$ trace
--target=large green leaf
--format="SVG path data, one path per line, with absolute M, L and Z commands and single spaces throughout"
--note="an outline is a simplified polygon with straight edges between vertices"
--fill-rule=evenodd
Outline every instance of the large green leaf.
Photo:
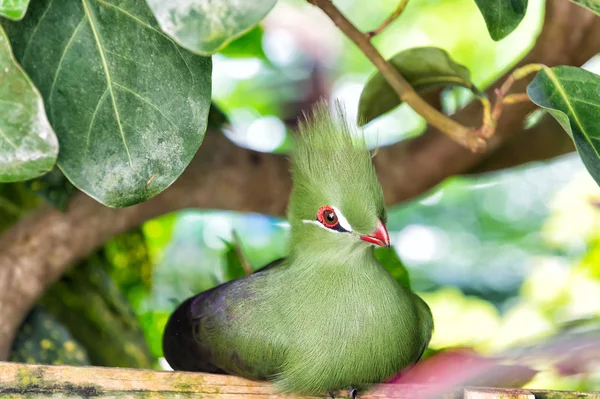
M 201 144 L 206 127 L 211 95 L 211 60 L 183 51 L 168 37 L 161 32 L 145 2 L 141 0 L 98 0 L 64 1 L 38 0 L 31 5 L 26 18 L 21 23 L 6 23 L 7 30 L 15 49 L 15 54 L 40 90 L 46 101 L 46 108 L 61 145 L 58 164 L 62 171 L 75 186 L 106 205 L 117 207 L 131 205 L 150 198 L 164 190 L 181 174 Z
M 14 20 L 21 20 L 24 16 L 27 10 L 29 4 L 29 0 L 0 0 L 0 16 L 8 18 Z
M 600 0 L 570 0 L 573 2 L 581 6 L 586 8 L 599 15 L 600 15 Z
M 502 39 L 512 32 L 519 24 L 525 15 L 527 8 L 528 0 L 475 0 L 476 3 L 485 21 L 489 34 L 493 40 L 498 41 Z
M 457 85 L 466 87 L 477 92 L 476 88 L 470 81 L 470 73 L 468 69 L 452 60 L 448 53 L 442 49 L 433 47 L 418 47 L 405 50 L 392 57 L 389 61 L 407 80 L 416 90 L 424 90 L 447 85 Z M 397 107 L 401 102 L 398 96 L 380 72 L 376 72 L 368 80 L 360 96 L 358 116 L 358 123 L 362 125 Z
M 218 51 L 236 38 L 242 35 L 260 22 L 275 5 L 276 0 L 258 0 L 250 1 L 228 0 L 173 0 L 169 1 L 159 0 L 146 0 L 164 32 L 170 36 L 183 47 L 198 54 L 209 55 Z
M 554 67 L 541 70 L 527 88 L 527 92 L 532 101 L 539 106 L 545 108 L 561 125 L 573 139 L 580 156 L 589 172 L 600 186 L 600 125 L 597 120 L 600 113 L 600 76 L 580 68 L 565 66 Z
M 42 98 L 36 88 L 14 58 L 5 32 L 0 25 L 0 182 L 11 182 L 25 180 L 37 177 L 52 169 L 58 153 L 58 141 L 47 119 Z

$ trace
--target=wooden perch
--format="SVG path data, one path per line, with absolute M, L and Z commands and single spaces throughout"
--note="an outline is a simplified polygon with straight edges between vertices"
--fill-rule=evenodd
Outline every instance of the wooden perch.
M 0 362 L 0 399 L 11 398 L 56 398 L 60 397 L 77 398 L 184 398 L 195 397 L 207 399 L 252 398 L 258 399 L 263 398 L 275 399 L 295 397 L 277 393 L 269 383 L 251 381 L 231 376 L 197 373 L 175 372 L 117 368 L 58 366 L 24 364 Z M 600 399 L 600 393 L 579 393 L 575 392 L 488 388 L 456 388 L 442 396 L 448 399 L 484 399 L 501 398 L 505 399 L 578 398 Z M 427 388 L 423 386 L 415 386 L 382 384 L 373 390 L 361 396 L 361 399 L 390 398 L 418 398 Z

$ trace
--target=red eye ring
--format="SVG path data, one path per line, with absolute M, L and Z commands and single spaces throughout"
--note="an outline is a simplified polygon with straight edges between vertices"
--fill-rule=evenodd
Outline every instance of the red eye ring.
M 322 206 L 317 213 L 317 220 L 327 228 L 333 228 L 335 227 L 340 223 L 334 209 L 329 206 Z

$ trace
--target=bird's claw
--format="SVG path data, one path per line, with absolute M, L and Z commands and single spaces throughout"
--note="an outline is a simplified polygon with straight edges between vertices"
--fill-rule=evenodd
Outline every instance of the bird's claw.
M 349 396 L 353 399 L 357 399 L 357 397 L 358 391 L 354 388 L 350 387 L 349 390 Z M 331 391 L 328 392 L 328 393 L 331 399 L 335 399 L 335 396 L 333 392 Z

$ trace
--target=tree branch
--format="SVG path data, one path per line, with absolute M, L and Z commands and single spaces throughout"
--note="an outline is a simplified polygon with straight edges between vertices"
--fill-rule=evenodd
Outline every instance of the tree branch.
M 37 365 L 0 362 L 0 397 L 15 398 L 20 397 L 119 398 L 174 398 L 198 397 L 209 399 L 252 398 L 287 399 L 319 399 L 324 396 L 306 396 L 286 395 L 278 393 L 271 383 L 251 381 L 238 377 L 226 375 L 201 373 L 157 371 L 121 368 L 57 366 L 53 365 Z M 429 398 L 441 396 L 454 399 L 469 398 L 491 399 L 500 397 L 508 399 L 566 397 L 589 397 L 583 392 L 528 390 L 509 388 L 484 388 L 455 386 L 453 379 L 445 382 L 443 378 L 435 381 L 435 385 L 382 383 L 360 396 L 364 399 L 388 398 L 393 399 Z M 346 392 L 338 392 L 335 397 L 344 397 Z M 592 394 L 589 398 L 597 398 Z
M 438 110 L 434 108 L 418 95 L 412 87 L 404 78 L 397 69 L 384 59 L 370 41 L 370 36 L 359 31 L 333 4 L 331 0 L 307 0 L 312 4 L 322 9 L 342 32 L 346 34 L 369 59 L 381 73 L 402 101 L 407 102 L 416 112 L 422 116 L 433 126 L 461 145 L 474 151 L 482 150 L 485 146 L 485 140 L 476 135 L 475 130 L 465 126 L 443 114 Z
M 67 211 L 63 214 L 49 206 L 44 206 L 23 219 L 0 238 L 0 359 L 6 359 L 14 334 L 27 312 L 47 287 L 63 274 L 67 268 L 96 249 L 113 236 L 135 227 L 147 220 L 162 214 L 185 208 L 223 209 L 283 215 L 291 187 L 287 161 L 281 156 L 250 151 L 236 146 L 220 134 L 209 132 L 195 158 L 179 179 L 168 189 L 153 199 L 138 205 L 122 209 L 107 208 L 79 192 L 70 203 Z M 448 177 L 471 170 L 486 159 L 486 154 L 473 154 L 431 127 L 421 135 L 388 147 L 382 147 L 374 160 L 387 202 L 392 205 L 421 195 Z M 600 51 L 600 20 L 583 8 L 565 0 L 547 0 L 545 25 L 537 43 L 520 65 L 539 61 L 547 65 L 580 65 Z M 523 119 L 534 107 L 530 102 L 511 105 L 500 122 L 488 151 L 501 151 L 504 140 L 522 129 Z M 455 115 L 456 119 L 465 123 L 479 121 L 481 117 L 481 105 L 473 103 Z M 527 82 L 520 81 L 515 84 L 518 93 L 523 91 Z M 493 93 L 494 86 L 488 92 Z
M 379 34 L 388 26 L 401 15 L 405 8 L 409 0 L 401 0 L 397 7 L 391 15 L 379 26 L 375 29 L 367 33 L 367 35 L 370 39 Z
M 531 162 L 540 161 L 545 161 L 575 151 L 575 147 L 572 140 L 553 117 L 546 115 L 539 124 L 529 129 L 521 131 L 509 137 L 505 141 L 500 147 L 493 151 L 488 152 L 485 157 L 472 168 L 462 174 L 469 175 L 496 171 Z

